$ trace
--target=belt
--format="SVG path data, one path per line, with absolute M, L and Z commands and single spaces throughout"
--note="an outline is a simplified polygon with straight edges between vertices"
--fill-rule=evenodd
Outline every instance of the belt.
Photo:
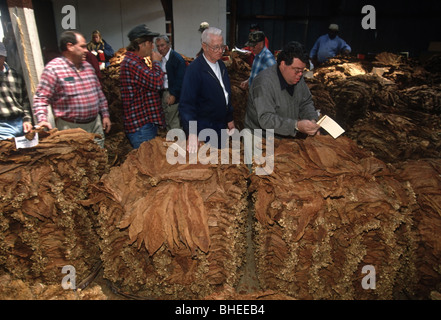
M 96 120 L 96 116 L 94 119 L 85 121 L 86 120 L 74 120 L 62 117 L 60 117 L 60 119 L 66 122 L 72 123 L 83 124 L 88 124 L 93 122 Z

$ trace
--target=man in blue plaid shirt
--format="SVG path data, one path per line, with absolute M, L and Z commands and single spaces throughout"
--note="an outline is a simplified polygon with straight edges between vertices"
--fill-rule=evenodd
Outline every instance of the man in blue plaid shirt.
M 22 136 L 33 128 L 29 101 L 25 83 L 22 77 L 12 68 L 5 62 L 7 54 L 4 44 L 0 41 L 0 140 L 3 140 L 15 137 Z
M 258 73 L 277 63 L 271 51 L 265 46 L 265 34 L 261 31 L 254 31 L 249 34 L 249 40 L 246 44 L 246 46 L 250 47 L 253 52 L 255 56 L 252 67 L 250 78 L 241 83 L 241 88 L 246 89 L 251 85 L 253 80 L 257 75 Z

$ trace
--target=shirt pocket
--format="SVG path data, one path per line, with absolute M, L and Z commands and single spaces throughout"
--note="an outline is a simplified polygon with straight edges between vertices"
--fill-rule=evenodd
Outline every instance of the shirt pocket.
M 70 97 L 73 97 L 78 95 L 78 85 L 74 79 L 71 80 L 70 77 L 69 79 L 65 79 L 62 81 L 63 95 Z

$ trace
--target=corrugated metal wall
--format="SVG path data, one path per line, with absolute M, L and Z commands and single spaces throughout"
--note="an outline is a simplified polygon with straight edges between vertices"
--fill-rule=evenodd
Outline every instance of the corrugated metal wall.
M 326 33 L 329 23 L 337 23 L 340 27 L 340 36 L 351 45 L 354 53 L 378 53 L 383 51 L 396 52 L 408 51 L 411 56 L 418 56 L 428 48 L 430 41 L 441 41 L 441 1 L 433 0 L 423 0 L 415 2 L 392 0 L 374 0 L 370 1 L 352 0 L 256 0 L 228 0 L 237 2 L 237 25 L 236 46 L 243 46 L 247 39 L 250 24 L 258 23 L 266 34 L 270 41 L 270 50 L 279 50 L 288 41 L 298 41 L 304 43 L 309 50 L 319 36 Z M 363 18 L 362 9 L 365 5 L 372 5 L 376 10 L 376 30 L 363 30 L 361 23 Z

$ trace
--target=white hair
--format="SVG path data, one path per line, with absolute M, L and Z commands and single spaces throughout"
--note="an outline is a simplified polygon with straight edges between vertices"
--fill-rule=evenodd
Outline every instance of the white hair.
M 204 43 L 210 43 L 211 37 L 212 36 L 222 36 L 222 30 L 218 28 L 214 27 L 210 27 L 205 30 L 204 31 L 201 36 L 201 41 Z

